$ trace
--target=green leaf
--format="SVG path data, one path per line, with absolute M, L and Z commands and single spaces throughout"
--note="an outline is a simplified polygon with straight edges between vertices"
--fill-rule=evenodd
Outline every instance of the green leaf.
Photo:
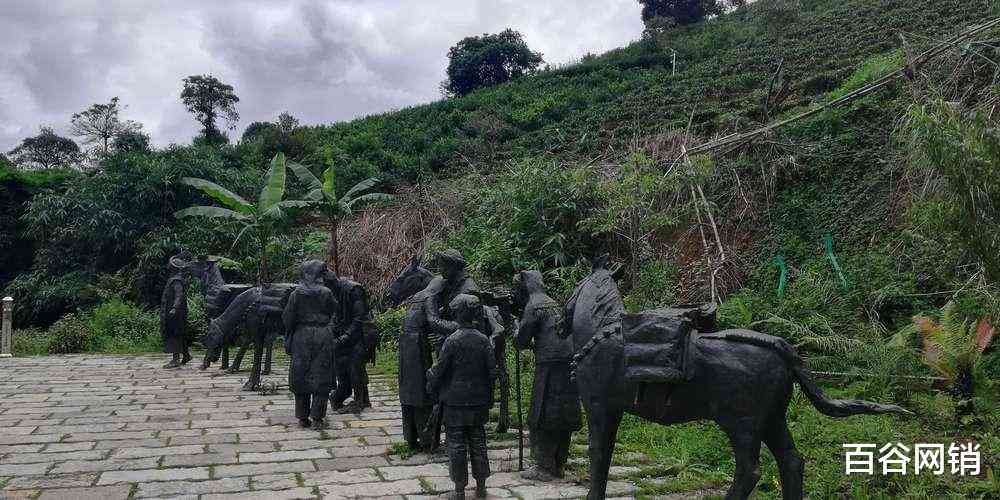
M 354 206 L 358 204 L 391 202 L 395 199 L 393 195 L 382 193 L 369 193 L 349 201 L 348 206 L 353 210 Z
M 253 219 L 248 215 L 225 208 L 212 206 L 195 206 L 174 212 L 175 218 L 194 217 L 221 218 L 244 221 Z
M 272 160 L 266 177 L 265 184 L 261 192 L 258 204 L 258 209 L 261 213 L 265 213 L 281 201 L 284 195 L 286 179 L 285 154 L 278 152 Z
M 305 166 L 299 163 L 289 162 L 287 165 L 288 167 L 298 179 L 307 185 L 308 189 L 313 190 L 321 190 L 323 187 L 323 183 Z
M 343 197 L 344 199 L 349 200 L 356 194 L 370 189 L 379 183 L 379 178 L 369 178 L 362 181 L 353 186 Z
M 222 268 L 234 270 L 242 272 L 243 268 L 242 264 L 236 261 L 223 256 L 211 255 L 209 258 L 218 262 L 218 263 Z
M 248 202 L 238 195 L 221 186 L 210 181 L 198 178 L 186 177 L 180 180 L 180 183 L 191 186 L 196 188 L 228 208 L 248 215 L 253 213 L 254 207 Z
M 316 201 L 317 202 L 322 201 L 326 198 L 323 191 L 321 187 L 318 189 L 313 189 L 306 193 L 305 198 L 308 200 Z
M 333 167 L 329 167 L 324 172 L 323 187 L 323 191 L 327 198 L 331 200 L 336 199 L 336 175 Z

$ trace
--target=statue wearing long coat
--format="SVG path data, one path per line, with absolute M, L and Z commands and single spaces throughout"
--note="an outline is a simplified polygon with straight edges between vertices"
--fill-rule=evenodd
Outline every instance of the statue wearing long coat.
M 286 352 L 291 355 L 291 360 L 288 379 L 290 391 L 295 394 L 296 406 L 296 415 L 302 425 L 307 426 L 310 416 L 315 424 L 321 425 L 325 416 L 327 403 L 334 379 L 334 337 L 333 326 L 337 305 L 332 291 L 322 284 L 320 276 L 326 265 L 319 261 L 308 261 L 302 265 L 304 277 L 301 285 L 291 292 L 283 312 L 282 318 L 286 334 L 285 343 Z
M 188 311 L 184 281 L 181 273 L 176 273 L 169 278 L 161 296 L 160 313 L 160 329 L 165 353 L 176 354 L 183 354 L 187 352 L 186 326 Z
M 430 329 L 426 319 L 427 292 L 423 290 L 409 299 L 409 307 L 404 318 L 398 341 L 398 355 L 399 369 L 398 376 L 399 396 L 402 409 L 403 430 L 404 438 L 411 449 L 417 449 L 431 447 L 434 436 L 424 434 L 426 423 L 435 402 L 426 389 L 426 373 L 433 363 L 431 342 L 429 337 Z
M 516 344 L 519 349 L 533 348 L 536 364 L 528 424 L 531 431 L 532 454 L 538 467 L 549 475 L 561 477 L 569 452 L 571 433 L 581 428 L 582 423 L 578 388 L 570 379 L 570 363 L 573 353 L 572 340 L 559 337 L 556 332 L 561 325 L 560 306 L 545 294 L 541 274 L 537 271 L 525 271 L 519 274 L 520 295 L 524 302 L 524 311 L 519 322 Z

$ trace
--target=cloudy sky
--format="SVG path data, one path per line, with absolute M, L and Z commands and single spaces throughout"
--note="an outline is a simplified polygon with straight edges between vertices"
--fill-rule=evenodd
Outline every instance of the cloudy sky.
M 189 141 L 199 128 L 178 100 L 183 76 L 209 73 L 236 87 L 241 121 L 233 137 L 252 121 L 271 120 L 286 109 L 306 124 L 328 123 L 440 99 L 438 85 L 444 77 L 447 49 L 463 37 L 512 27 L 522 32 L 531 48 L 543 52 L 546 62 L 556 64 L 571 62 L 589 52 L 600 53 L 638 38 L 642 29 L 637 0 L 308 0 L 294 1 L 260 0 L 0 0 L 0 151 L 7 151 L 43 125 L 65 132 L 72 114 L 117 95 L 128 107 L 124 117 L 142 122 L 157 145 Z

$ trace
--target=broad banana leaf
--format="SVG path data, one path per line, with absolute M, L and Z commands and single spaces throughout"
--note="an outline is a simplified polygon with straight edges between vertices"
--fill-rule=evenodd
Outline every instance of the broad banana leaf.
M 199 178 L 185 177 L 180 180 L 181 183 L 194 187 L 198 189 L 221 204 L 230 209 L 241 213 L 249 215 L 254 212 L 254 207 L 248 202 L 238 195 L 215 183 Z
M 253 219 L 250 215 L 244 214 L 236 211 L 221 207 L 209 206 L 194 206 L 174 212 L 175 218 L 194 217 L 221 218 L 244 221 Z
M 324 196 L 331 202 L 336 202 L 336 174 L 333 167 L 329 167 L 324 171 L 322 188 Z
M 368 190 L 378 184 L 379 179 L 372 177 L 359 182 L 349 189 L 347 193 L 342 197 L 347 200 L 351 200 L 354 195 L 361 192 Z
M 283 200 L 271 207 L 268 211 L 261 214 L 261 217 L 265 219 L 280 219 L 284 214 L 284 210 L 295 208 L 308 208 L 314 205 L 317 202 L 306 200 Z
M 348 206 L 352 209 L 357 204 L 384 202 L 389 202 L 395 199 L 393 196 L 385 193 L 369 193 L 353 199 L 348 202 Z
M 268 212 L 281 201 L 284 195 L 286 180 L 285 158 L 283 153 L 278 152 L 271 161 L 269 170 L 266 177 L 264 186 L 260 194 L 258 205 L 259 212 L 263 214 Z
M 288 162 L 287 166 L 299 180 L 306 184 L 310 191 L 317 190 L 321 191 L 323 187 L 323 183 L 304 165 L 292 162 Z

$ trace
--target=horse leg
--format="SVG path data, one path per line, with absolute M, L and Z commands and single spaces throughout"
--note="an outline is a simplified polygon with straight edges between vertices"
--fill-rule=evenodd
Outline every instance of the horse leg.
M 240 371 L 241 367 L 243 361 L 247 351 L 251 347 L 252 340 L 248 337 L 240 346 L 234 358 L 231 367 L 230 365 L 229 373 L 236 373 Z
M 221 363 L 220 370 L 225 370 L 229 368 L 229 345 L 222 345 Z
M 264 347 L 264 342 L 260 341 L 254 341 L 253 360 L 250 376 L 242 390 L 251 391 L 259 390 L 260 384 L 261 364 Z
M 603 404 L 591 405 L 587 413 L 588 418 L 589 438 L 588 449 L 590 457 L 590 477 L 591 483 L 588 495 L 588 500 L 603 500 L 605 497 L 610 466 L 615 445 L 617 430 L 622 416 L 621 412 L 609 412 Z
M 743 500 L 748 498 L 760 479 L 759 464 L 759 458 L 761 442 L 755 431 L 755 427 L 752 422 L 727 426 L 723 427 L 729 438 L 735 456 L 736 468 L 733 483 L 726 496 L 726 500 Z
M 264 358 L 264 363 L 262 373 L 264 375 L 270 375 L 271 373 L 272 362 L 273 348 L 273 341 L 265 343 Z
M 773 418 L 765 432 L 764 441 L 775 458 L 780 472 L 783 500 L 799 500 L 803 498 L 803 484 L 804 462 L 795 448 L 793 439 L 788 429 L 784 414 L 777 418 Z

